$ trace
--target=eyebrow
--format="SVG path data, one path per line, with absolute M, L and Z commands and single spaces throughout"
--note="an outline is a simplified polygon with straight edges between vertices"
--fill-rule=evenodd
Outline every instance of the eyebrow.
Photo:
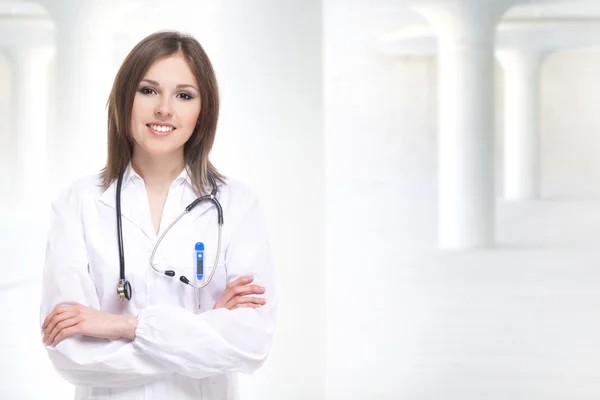
M 198 92 L 198 90 L 195 86 L 187 84 L 178 84 L 176 87 L 176 89 L 187 88 L 191 88 Z M 148 79 L 144 79 L 140 82 L 146 82 L 150 84 L 155 86 L 160 87 L 160 85 L 158 82 Z

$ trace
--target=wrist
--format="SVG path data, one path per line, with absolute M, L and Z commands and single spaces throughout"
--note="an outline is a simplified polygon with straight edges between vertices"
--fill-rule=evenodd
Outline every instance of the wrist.
M 137 318 L 134 316 L 122 316 L 121 327 L 121 337 L 126 339 L 135 340 L 135 331 L 137 327 Z

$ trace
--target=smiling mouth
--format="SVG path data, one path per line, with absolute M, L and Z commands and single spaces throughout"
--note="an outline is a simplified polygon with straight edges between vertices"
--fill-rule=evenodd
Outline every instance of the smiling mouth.
M 174 131 L 176 128 L 172 126 L 167 126 L 151 124 L 147 124 L 146 126 L 158 133 L 168 133 Z

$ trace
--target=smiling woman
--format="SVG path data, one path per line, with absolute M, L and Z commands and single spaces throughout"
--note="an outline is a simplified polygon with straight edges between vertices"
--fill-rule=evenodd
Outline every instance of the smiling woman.
M 159 398 L 190 399 L 237 399 L 237 372 L 251 373 L 259 368 L 268 356 L 274 331 L 277 302 L 274 273 L 264 221 L 258 200 L 246 186 L 221 175 L 208 159 L 215 137 L 219 108 L 217 82 L 209 59 L 196 39 L 176 32 L 158 32 L 142 40 L 125 59 L 115 80 L 108 104 L 108 157 L 104 171 L 74 183 L 54 202 L 44 271 L 41 316 L 43 340 L 52 363 L 63 377 L 77 386 L 77 399 L 142 398 L 151 391 Z M 125 260 L 130 269 L 125 280 Z
M 219 111 L 218 87 L 211 62 L 199 43 L 193 38 L 171 32 L 161 32 L 149 36 L 138 44 L 125 59 L 116 77 L 109 101 L 108 160 L 103 178 L 104 190 L 110 185 L 131 159 L 127 152 L 133 152 L 135 157 L 146 157 L 149 153 L 159 157 L 177 151 L 183 151 L 183 158 L 174 158 L 189 165 L 192 179 L 198 189 L 207 186 L 209 172 L 219 180 L 223 178 L 211 164 L 208 156 L 214 142 Z M 156 142 L 148 132 L 161 135 L 165 129 L 157 126 L 172 126 L 177 131 L 177 135 L 170 135 L 170 140 Z M 136 152 L 134 146 L 142 151 Z

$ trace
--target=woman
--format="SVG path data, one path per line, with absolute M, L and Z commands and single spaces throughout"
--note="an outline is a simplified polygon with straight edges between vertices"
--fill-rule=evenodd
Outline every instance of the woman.
M 196 39 L 174 32 L 158 32 L 142 40 L 125 59 L 115 79 L 108 105 L 108 158 L 102 173 L 76 182 L 54 201 L 44 270 L 41 315 L 43 340 L 52 363 L 63 377 L 76 386 L 76 399 L 237 399 L 237 372 L 250 373 L 260 368 L 269 353 L 275 325 L 277 303 L 274 274 L 264 222 L 256 197 L 243 185 L 222 176 L 208 159 L 215 136 L 219 107 L 217 82 L 209 59 Z M 182 213 L 196 198 L 209 196 L 186 213 Z M 218 203 L 211 200 L 215 189 Z

